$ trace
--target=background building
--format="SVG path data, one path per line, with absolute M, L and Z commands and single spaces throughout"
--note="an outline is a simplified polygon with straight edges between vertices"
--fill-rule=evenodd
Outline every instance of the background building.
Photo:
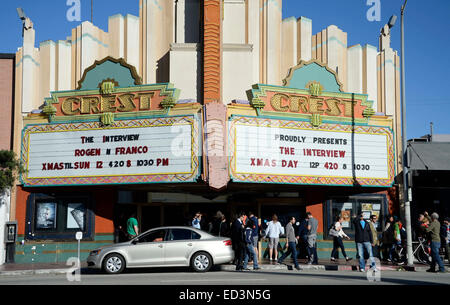
M 0 54 L 0 103 L 2 110 L 0 116 L 0 150 L 13 150 L 13 145 L 14 117 L 13 115 L 15 107 L 14 92 L 14 87 L 15 83 L 14 79 L 15 67 L 15 54 Z M 4 264 L 6 256 L 4 240 L 5 232 L 5 222 L 9 221 L 10 217 L 11 202 L 10 199 L 10 192 L 8 191 L 0 194 L 0 264 Z
M 432 212 L 437 212 L 440 216 L 441 223 L 445 217 L 449 217 L 450 211 L 449 197 L 450 193 L 449 169 L 450 151 L 450 135 L 444 134 L 425 135 L 421 138 L 409 140 L 407 151 L 408 156 L 409 178 L 409 183 L 412 190 L 412 203 L 411 203 L 413 219 L 417 219 L 418 215 L 426 211 L 431 215 Z

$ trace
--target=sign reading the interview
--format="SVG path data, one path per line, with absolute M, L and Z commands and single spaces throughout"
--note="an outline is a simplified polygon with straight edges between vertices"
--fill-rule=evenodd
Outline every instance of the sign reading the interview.
M 21 153 L 27 167 L 24 182 L 29 185 L 97 184 L 152 182 L 189 181 L 193 180 L 198 169 L 198 165 L 196 148 L 198 144 L 196 138 L 197 128 L 195 118 L 187 116 L 183 117 L 120 121 L 116 121 L 113 127 L 100 129 L 97 122 L 89 123 L 46 125 L 32 125 L 26 127 L 24 139 L 27 149 Z
M 389 128 L 370 126 L 355 126 L 339 124 L 323 124 L 318 128 L 312 128 L 309 122 L 301 121 L 273 120 L 243 117 L 239 117 L 232 120 L 230 134 L 232 141 L 230 153 L 232 157 L 230 167 L 233 181 L 250 182 L 341 185 L 391 186 L 394 176 L 393 136 Z

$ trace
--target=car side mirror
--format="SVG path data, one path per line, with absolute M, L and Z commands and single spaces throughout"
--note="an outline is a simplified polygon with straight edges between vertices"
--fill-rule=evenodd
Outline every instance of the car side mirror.
M 137 238 L 135 239 L 133 239 L 131 243 L 134 245 L 136 245 L 139 241 L 139 239 Z

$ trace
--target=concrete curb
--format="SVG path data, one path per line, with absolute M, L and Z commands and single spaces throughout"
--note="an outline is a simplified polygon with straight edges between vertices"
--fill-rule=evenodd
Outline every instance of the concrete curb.
M 258 265 L 261 270 L 293 270 L 294 265 L 286 264 L 281 264 L 273 265 L 267 264 Z M 324 265 L 300 265 L 301 270 L 326 270 Z M 223 271 L 235 271 L 236 267 L 235 265 L 231 265 L 227 264 L 229 265 L 221 265 L 220 268 Z M 253 266 L 250 263 L 248 269 L 252 270 Z
M 303 270 L 312 271 L 316 270 L 329 271 L 358 271 L 358 266 L 354 265 L 339 265 L 335 264 L 325 265 L 309 265 L 300 264 L 299 267 Z M 416 272 L 424 272 L 429 269 L 429 266 L 415 266 L 411 267 L 407 266 L 399 266 L 393 265 L 391 266 L 383 265 L 377 268 L 381 271 Z M 263 270 L 295 270 L 293 264 L 286 263 L 288 264 L 263 264 L 258 266 Z M 221 265 L 220 268 L 223 271 L 235 271 L 235 265 Z M 253 266 L 252 264 L 249 264 L 249 269 L 252 270 Z
M 42 275 L 46 274 L 50 275 L 55 274 L 66 274 L 72 269 L 38 269 L 34 270 L 28 270 L 0 271 L 0 276 L 10 276 L 29 275 Z

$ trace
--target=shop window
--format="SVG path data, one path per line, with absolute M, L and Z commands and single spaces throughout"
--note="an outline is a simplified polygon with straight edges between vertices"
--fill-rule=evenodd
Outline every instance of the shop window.
M 364 219 L 369 220 L 371 215 L 377 215 L 379 221 L 374 225 L 381 234 L 383 227 L 383 220 L 386 216 L 387 206 L 387 200 L 385 195 L 357 195 L 356 196 L 346 197 L 339 197 L 328 200 L 324 211 L 325 215 L 324 230 L 324 234 L 328 239 L 328 233 L 329 229 L 336 221 L 337 217 L 342 217 L 343 219 L 342 226 L 345 233 L 352 237 L 354 234 L 354 226 L 353 222 L 359 213 L 363 213 Z
M 36 240 L 41 239 L 74 239 L 75 232 L 83 232 L 84 239 L 88 239 L 92 238 L 94 219 L 93 221 L 94 214 L 92 211 L 92 204 L 89 196 L 77 195 L 63 195 L 31 194 L 28 199 L 27 208 L 26 239 Z

